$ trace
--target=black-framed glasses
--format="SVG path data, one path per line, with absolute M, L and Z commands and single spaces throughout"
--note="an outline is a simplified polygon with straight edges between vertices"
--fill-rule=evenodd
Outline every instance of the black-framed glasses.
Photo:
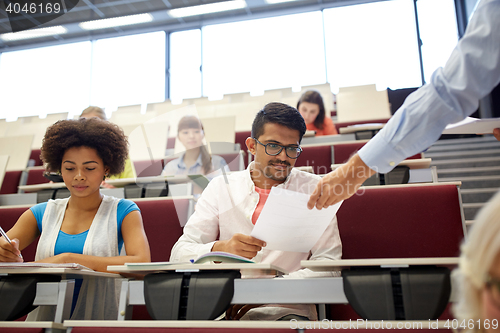
M 279 155 L 283 149 L 285 149 L 285 153 L 289 158 L 294 159 L 298 158 L 302 151 L 302 148 L 299 146 L 285 146 L 275 143 L 270 143 L 264 144 L 255 138 L 254 139 L 255 141 L 261 145 L 265 147 L 265 151 L 267 155 L 274 156 Z

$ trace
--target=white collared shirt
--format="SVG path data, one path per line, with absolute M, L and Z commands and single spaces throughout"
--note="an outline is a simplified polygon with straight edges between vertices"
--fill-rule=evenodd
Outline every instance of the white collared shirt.
M 188 261 L 210 252 L 216 240 L 229 240 L 236 232 L 249 235 L 253 229 L 252 218 L 260 196 L 255 190 L 255 186 L 251 178 L 250 171 L 253 167 L 253 161 L 246 170 L 216 177 L 209 184 L 198 201 L 195 212 L 184 227 L 184 233 L 177 242 L 172 249 L 170 261 Z M 336 276 L 336 273 L 321 273 L 313 272 L 308 269 L 301 269 L 300 260 L 341 260 L 342 247 L 336 217 L 334 217 L 324 233 L 309 253 L 289 252 L 262 249 L 253 260 L 257 262 L 271 263 L 288 271 L 286 278 L 293 278 L 327 276 Z M 253 319 L 259 319 L 274 320 L 288 314 L 300 314 L 315 320 L 315 311 L 312 305 L 275 305 L 268 307 L 263 307 L 251 310 L 245 317 Z M 293 191 L 311 194 L 320 178 L 316 175 L 293 169 L 286 181 L 277 186 Z

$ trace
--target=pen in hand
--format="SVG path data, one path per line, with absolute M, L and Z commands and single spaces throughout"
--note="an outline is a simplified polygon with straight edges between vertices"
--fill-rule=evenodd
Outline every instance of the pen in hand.
M 0 227 L 0 232 L 1 234 L 9 243 L 10 244 L 12 245 L 12 243 L 10 239 L 5 232 L 1 226 Z M 21 256 L 21 252 L 18 256 L 22 259 L 23 259 L 22 254 Z

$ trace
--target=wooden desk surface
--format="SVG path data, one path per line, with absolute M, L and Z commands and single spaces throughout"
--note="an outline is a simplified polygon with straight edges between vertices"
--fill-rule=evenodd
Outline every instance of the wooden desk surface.
M 395 258 L 373 259 L 361 259 L 339 260 L 302 260 L 301 265 L 314 271 L 335 271 L 343 269 L 341 268 L 368 266 L 393 267 L 406 267 L 414 265 L 416 266 L 427 265 L 450 266 L 456 266 L 459 262 L 459 257 L 441 257 L 439 258 Z

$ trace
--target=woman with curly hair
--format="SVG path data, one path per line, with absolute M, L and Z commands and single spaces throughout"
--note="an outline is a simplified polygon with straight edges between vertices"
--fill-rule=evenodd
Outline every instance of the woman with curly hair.
M 97 271 L 107 272 L 107 265 L 118 265 L 130 262 L 150 262 L 149 245 L 144 231 L 141 214 L 136 204 L 128 200 L 106 196 L 100 193 L 101 182 L 108 175 L 122 173 L 128 153 L 128 142 L 123 132 L 117 125 L 94 118 L 75 120 L 62 120 L 49 127 L 44 137 L 41 150 L 41 156 L 48 172 L 60 172 L 65 183 L 71 194 L 70 198 L 53 200 L 34 206 L 22 214 L 16 223 L 7 233 L 12 240 L 12 244 L 0 238 L 0 262 L 22 262 L 20 251 L 40 236 L 34 261 L 42 263 L 77 263 Z M 117 296 L 114 284 L 115 279 L 103 278 L 99 279 L 87 279 L 75 285 L 74 308 L 72 318 L 116 319 L 117 311 Z M 46 319 L 50 314 L 38 314 L 37 320 Z M 127 254 L 120 257 L 122 246 Z M 85 314 L 85 308 L 91 309 L 91 313 Z
M 134 165 L 130 159 L 131 158 L 127 158 L 124 165 L 124 169 L 121 173 L 107 177 L 107 178 L 112 179 L 135 178 L 137 177 Z M 95 106 L 89 106 L 80 114 L 80 118 L 90 118 L 95 117 L 107 121 L 106 114 L 102 108 Z M 108 187 L 114 187 L 109 185 Z

